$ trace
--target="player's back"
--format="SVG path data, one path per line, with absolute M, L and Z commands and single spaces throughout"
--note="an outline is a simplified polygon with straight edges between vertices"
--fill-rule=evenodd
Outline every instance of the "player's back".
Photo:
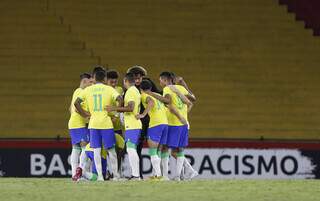
M 87 101 L 88 110 L 91 115 L 89 124 L 89 128 L 102 129 L 106 129 L 113 128 L 112 122 L 110 117 L 109 116 L 107 111 L 105 110 L 106 106 L 111 105 L 115 101 L 119 94 L 117 93 L 115 89 L 109 86 L 105 85 L 101 83 L 99 83 L 88 87 L 84 90 L 83 95 L 84 96 L 86 101 Z
M 147 106 L 147 99 L 148 97 L 152 99 L 154 101 L 154 105 L 150 111 L 149 114 L 150 119 L 149 126 L 150 127 L 152 127 L 163 124 L 168 124 L 167 113 L 165 105 L 161 102 L 155 98 L 151 96 L 146 94 L 147 93 L 142 93 L 141 96 L 141 100 L 144 107 L 145 109 Z
M 178 110 L 178 111 L 188 122 L 188 110 L 187 106 L 180 98 L 180 97 L 167 86 L 163 89 L 163 94 L 164 96 L 168 94 L 171 96 L 171 101 L 172 101 L 171 105 Z M 178 126 L 179 126 L 183 125 L 179 119 L 173 114 L 170 112 L 167 113 L 168 121 L 169 125 Z M 187 95 L 188 93 L 188 91 L 183 86 L 179 85 L 174 85 L 182 94 Z

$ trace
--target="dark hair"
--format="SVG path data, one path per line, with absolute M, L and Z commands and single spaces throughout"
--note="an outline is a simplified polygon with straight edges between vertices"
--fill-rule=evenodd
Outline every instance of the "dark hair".
M 152 89 L 152 85 L 150 81 L 146 80 L 143 80 L 140 85 L 140 88 L 145 91 L 146 90 L 151 90 Z
M 108 70 L 110 71 L 107 71 L 106 75 L 107 79 L 118 79 L 119 77 L 119 75 L 117 71 L 113 70 Z
M 96 72 L 101 71 L 106 72 L 106 69 L 102 66 L 98 65 L 93 68 L 92 75 L 95 75 Z
M 169 80 L 173 81 L 174 77 L 172 76 L 175 75 L 171 72 L 166 71 L 161 73 L 160 72 L 160 77 L 165 78 Z
M 105 72 L 103 71 L 98 71 L 96 72 L 95 73 L 95 80 L 99 82 L 100 82 L 104 81 L 105 77 Z
M 80 80 L 85 79 L 85 78 L 90 79 L 91 77 L 92 76 L 88 73 L 82 73 L 80 76 Z
M 135 83 L 134 74 L 132 73 L 128 73 L 125 75 L 125 79 L 129 81 L 128 82 L 132 84 Z
M 146 76 L 146 74 L 147 74 L 145 69 L 143 67 L 139 66 L 134 66 L 130 68 L 129 68 L 127 72 L 128 73 L 134 73 L 132 74 L 137 75 Z

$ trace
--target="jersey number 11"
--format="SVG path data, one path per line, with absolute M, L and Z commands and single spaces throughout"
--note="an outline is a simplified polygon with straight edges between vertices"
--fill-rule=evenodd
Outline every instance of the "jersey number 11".
M 95 94 L 94 96 L 93 94 L 94 102 L 94 111 L 97 112 L 102 111 L 102 94 Z

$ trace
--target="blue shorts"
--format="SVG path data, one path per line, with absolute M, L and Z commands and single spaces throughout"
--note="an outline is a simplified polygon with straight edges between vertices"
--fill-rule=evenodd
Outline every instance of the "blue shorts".
M 84 127 L 85 128 L 69 129 L 69 131 L 72 145 L 79 144 L 77 143 L 84 142 L 89 142 L 89 133 L 88 129 Z
M 117 134 L 123 135 L 121 134 L 123 133 L 122 130 L 116 130 L 114 132 Z
M 109 149 L 115 146 L 116 142 L 114 131 L 113 129 L 89 129 L 90 133 L 90 144 L 91 148 L 101 148 L 103 143 L 105 149 Z
M 125 142 L 128 142 L 129 141 L 137 145 L 139 144 L 141 132 L 141 129 L 134 129 L 130 130 L 126 130 L 125 133 Z
M 187 146 L 188 144 L 188 126 L 186 125 L 182 125 L 184 126 L 169 126 L 168 129 L 168 134 L 167 145 L 171 148 L 182 148 Z
M 168 125 L 162 124 L 164 125 L 159 125 L 154 127 L 148 128 L 148 132 L 147 133 L 148 139 L 150 139 L 155 142 L 160 143 L 158 144 L 165 145 L 167 143 Z
M 94 157 L 94 153 L 91 151 L 87 151 L 85 152 L 87 156 L 92 162 L 92 173 L 97 174 L 96 166 L 95 164 Z M 107 163 L 106 159 L 102 158 L 101 157 L 102 168 L 102 172 L 104 176 L 106 175 L 107 167 Z

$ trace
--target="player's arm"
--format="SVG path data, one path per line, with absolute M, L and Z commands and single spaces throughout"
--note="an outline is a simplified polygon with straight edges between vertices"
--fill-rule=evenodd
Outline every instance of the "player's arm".
M 151 92 L 144 92 L 151 96 L 155 98 L 161 102 L 165 104 L 171 104 L 171 96 L 168 94 L 167 94 L 164 96 L 162 96 L 156 93 L 149 91 Z
M 118 112 L 133 112 L 135 106 L 135 102 L 134 101 L 130 101 L 127 106 L 106 106 L 106 111 L 111 112 L 115 111 Z
M 77 98 L 74 104 L 75 107 L 77 111 L 82 117 L 87 118 L 91 116 L 91 114 L 83 109 L 81 106 L 81 104 L 83 101 L 82 99 L 78 98 Z
M 193 106 L 193 104 L 186 95 L 182 94 L 174 85 L 169 86 L 170 89 L 175 93 L 176 93 L 183 103 L 187 105 L 188 109 L 188 112 L 190 112 Z
M 183 78 L 179 76 L 178 75 L 175 79 L 175 82 L 180 85 L 184 87 L 185 87 L 189 94 L 187 96 L 190 101 L 194 102 L 196 101 L 196 97 L 189 87 L 188 86 L 187 84 Z
M 142 114 L 140 114 L 136 115 L 137 120 L 138 119 L 141 119 L 145 117 L 153 107 L 154 107 L 155 103 L 150 97 L 147 97 L 146 100 L 147 106 Z
M 117 95 L 116 101 L 118 106 L 123 106 L 123 102 L 124 103 L 123 99 L 121 95 L 119 95 L 118 97 Z
M 181 123 L 185 125 L 188 124 L 188 123 L 184 117 L 180 114 L 178 110 L 171 105 L 167 105 L 167 107 L 170 111 L 172 113 L 179 119 Z

